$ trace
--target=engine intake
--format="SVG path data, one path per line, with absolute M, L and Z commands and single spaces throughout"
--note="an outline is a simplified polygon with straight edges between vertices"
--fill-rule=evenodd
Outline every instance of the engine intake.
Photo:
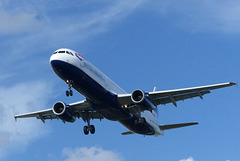
M 141 108 L 143 109 L 141 110 L 147 110 L 152 111 L 155 107 L 151 100 L 147 94 L 141 90 L 137 90 L 133 91 L 133 92 L 131 96 L 131 100 L 134 101 L 132 102 Z
M 68 122 L 72 122 L 71 123 L 75 122 L 76 118 L 73 112 L 70 107 L 65 104 L 66 103 L 61 102 L 57 102 L 53 105 L 52 109 L 54 114 L 58 116 L 61 120 Z
M 135 90 L 132 94 L 131 98 L 134 103 L 141 103 L 143 100 L 145 96 L 144 92 L 141 90 Z

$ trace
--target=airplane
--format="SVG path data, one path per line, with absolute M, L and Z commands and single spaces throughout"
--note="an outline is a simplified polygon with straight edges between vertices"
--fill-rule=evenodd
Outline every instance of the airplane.
M 90 119 L 98 119 L 100 120 L 105 119 L 113 121 L 117 121 L 127 128 L 129 131 L 121 133 L 123 135 L 136 134 L 158 136 L 163 135 L 165 130 L 173 129 L 188 126 L 199 124 L 197 122 L 183 123 L 176 124 L 160 125 L 158 121 L 158 105 L 164 105 L 170 103 L 177 107 L 177 101 L 188 99 L 195 97 L 199 97 L 203 100 L 203 95 L 208 94 L 212 90 L 235 85 L 237 83 L 231 82 L 188 88 L 170 90 L 158 91 L 155 86 L 152 92 L 147 92 L 140 89 L 136 89 L 131 93 L 126 92 L 104 74 L 78 53 L 70 49 L 64 48 L 56 50 L 50 58 L 50 65 L 54 72 L 68 85 L 68 89 L 66 92 L 66 96 L 72 96 L 73 94 L 72 88 L 83 95 L 86 99 L 78 102 L 68 104 L 61 101 L 55 103 L 51 108 L 39 111 L 17 115 L 14 116 L 16 120 L 19 118 L 24 118 L 35 117 L 45 123 L 45 120 L 59 119 L 63 121 L 72 123 L 76 121 L 76 118 L 82 118 L 87 125 L 82 128 L 85 135 L 91 134 L 95 134 L 95 126 L 90 123 Z

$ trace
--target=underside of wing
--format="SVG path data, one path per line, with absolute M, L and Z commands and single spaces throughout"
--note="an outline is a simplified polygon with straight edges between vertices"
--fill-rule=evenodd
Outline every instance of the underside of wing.
M 203 95 L 210 93 L 210 91 L 208 90 L 205 91 L 197 92 L 183 93 L 185 94 L 172 95 L 164 96 L 153 99 L 152 100 L 152 101 L 156 106 L 160 104 L 165 105 L 165 104 L 172 103 L 176 106 L 177 106 L 177 101 L 185 100 L 190 98 L 199 97 L 202 99 L 203 99 Z
M 14 119 L 23 118 L 36 117 L 37 119 L 41 119 L 45 124 L 45 120 L 48 119 L 55 119 L 57 118 L 55 114 L 54 116 L 52 109 L 47 109 L 45 110 L 39 111 L 28 113 L 17 115 L 13 116 L 16 118 Z
M 103 116 L 98 113 L 92 109 L 89 103 L 86 100 L 78 102 L 69 104 L 65 104 L 62 102 L 58 102 L 53 105 L 53 108 L 48 109 L 34 112 L 17 115 L 13 116 L 16 118 L 14 119 L 23 118 L 35 117 L 45 123 L 45 120 L 51 119 L 60 119 L 64 122 L 74 122 L 76 117 L 78 118 L 82 118 L 85 122 L 89 119 L 103 119 Z

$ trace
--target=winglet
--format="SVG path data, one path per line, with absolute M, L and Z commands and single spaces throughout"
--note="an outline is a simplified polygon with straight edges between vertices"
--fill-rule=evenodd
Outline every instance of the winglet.
M 157 87 L 156 86 L 153 88 L 153 92 L 156 92 L 157 91 Z

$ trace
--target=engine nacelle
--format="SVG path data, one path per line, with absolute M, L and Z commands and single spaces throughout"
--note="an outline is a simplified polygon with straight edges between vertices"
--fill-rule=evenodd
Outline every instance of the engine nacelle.
M 52 109 L 54 114 L 58 116 L 61 120 L 73 123 L 76 119 L 76 118 L 70 107 L 68 107 L 65 103 L 61 102 L 57 102 L 53 105 Z
M 156 108 L 147 94 L 141 90 L 137 90 L 133 91 L 133 92 L 131 96 L 131 101 L 132 99 L 133 103 L 140 107 L 144 110 L 148 110 L 151 111 L 155 108 Z

